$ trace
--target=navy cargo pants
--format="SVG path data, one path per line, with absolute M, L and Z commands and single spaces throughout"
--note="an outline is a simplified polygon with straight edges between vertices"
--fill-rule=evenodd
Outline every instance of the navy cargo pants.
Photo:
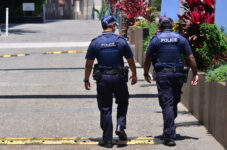
M 113 95 L 115 96 L 116 100 L 116 104 L 118 104 L 117 111 L 117 125 L 124 127 L 122 128 L 126 128 L 126 117 L 128 106 L 129 93 L 128 90 L 127 83 L 120 80 L 118 76 L 119 75 L 102 75 L 102 76 L 101 80 L 97 82 L 97 96 L 98 106 L 101 114 L 100 123 L 101 127 L 103 131 L 103 140 L 108 141 L 112 140 L 113 136 L 113 128 L 112 117 L 112 113 Z
M 158 90 L 159 103 L 162 109 L 164 124 L 164 140 L 175 140 L 176 136 L 176 127 L 174 121 L 177 116 L 177 105 L 180 101 L 181 97 L 181 89 L 183 85 L 184 81 L 183 82 L 184 77 L 183 73 L 163 72 L 159 72 L 158 74 L 157 72 L 157 77 L 156 79 Z

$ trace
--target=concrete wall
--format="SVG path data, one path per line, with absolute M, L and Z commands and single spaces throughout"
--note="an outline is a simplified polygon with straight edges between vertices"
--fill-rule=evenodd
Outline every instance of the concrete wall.
M 198 86 L 194 86 L 196 87 L 190 85 L 190 81 L 192 78 L 192 73 L 190 72 L 189 74 L 188 81 L 183 87 L 182 102 L 194 116 L 198 119 L 200 123 L 204 125 L 211 134 L 226 148 L 227 148 L 227 129 L 226 131 L 227 123 L 227 83 L 222 82 L 224 83 L 211 82 L 209 83 L 205 82 L 205 76 L 203 72 L 199 72 L 199 79 Z
M 137 28 L 129 27 L 129 32 L 128 30 L 129 36 L 129 42 L 130 46 L 132 49 L 134 56 L 135 60 L 143 67 L 144 66 L 145 56 L 145 52 L 143 46 L 143 41 L 149 34 L 149 29 L 145 28 Z M 151 67 L 151 70 L 153 70 L 153 67 Z

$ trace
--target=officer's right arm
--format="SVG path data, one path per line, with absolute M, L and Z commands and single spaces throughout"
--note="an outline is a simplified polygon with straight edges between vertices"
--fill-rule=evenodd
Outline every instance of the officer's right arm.
M 187 57 L 189 61 L 189 63 L 193 73 L 193 78 L 191 82 L 191 85 L 195 86 L 195 84 L 196 86 L 199 78 L 197 72 L 197 67 L 195 59 L 192 53 L 191 55 L 190 55 L 187 56 Z
M 134 60 L 132 51 L 129 45 L 125 39 L 124 38 L 120 38 L 120 41 L 123 46 L 122 48 L 124 57 L 126 58 L 129 65 L 130 71 L 131 69 L 132 75 L 130 76 L 131 82 L 132 86 L 133 85 L 137 83 L 137 75 L 135 62 Z
M 193 73 L 193 78 L 191 82 L 191 85 L 195 86 L 195 84 L 196 86 L 199 78 L 197 72 L 197 66 L 196 61 L 194 57 L 190 46 L 188 41 L 184 38 L 184 52 L 187 57 L 187 58 L 189 61 L 189 63 Z
M 92 69 L 95 57 L 95 43 L 93 40 L 89 46 L 86 56 L 85 72 L 85 79 L 84 77 L 85 84 L 85 88 L 86 90 L 90 90 L 90 84 L 89 79 Z

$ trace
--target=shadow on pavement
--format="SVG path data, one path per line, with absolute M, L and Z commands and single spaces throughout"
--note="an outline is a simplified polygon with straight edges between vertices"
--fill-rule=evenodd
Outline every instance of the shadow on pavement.
M 191 113 L 186 111 L 178 111 L 178 114 L 182 114 L 183 115 L 187 114 L 191 115 Z M 156 111 L 156 113 L 162 113 L 162 111 Z
M 28 33 L 39 33 L 36 31 L 27 30 L 19 29 L 13 29 L 9 30 L 9 33 L 12 34 L 22 35 Z M 4 29 L 3 32 L 5 32 Z
M 152 87 L 157 85 L 155 84 L 144 84 L 139 87 Z
M 77 99 L 75 98 L 79 99 L 96 98 L 98 97 L 95 95 L 0 95 L 0 99 L 23 99 L 21 100 L 26 99 Z M 131 96 L 130 94 L 130 98 L 151 98 L 159 96 L 156 94 L 132 94 Z
M 182 127 L 195 126 L 200 126 L 201 124 L 197 121 L 192 121 L 190 122 L 186 122 L 176 123 L 176 127 Z
M 180 134 L 176 134 L 176 141 L 180 141 L 189 139 L 192 140 L 199 140 L 199 138 L 187 136 L 181 136 Z M 158 135 L 160 136 L 155 136 L 154 139 L 155 144 L 163 144 L 163 135 Z

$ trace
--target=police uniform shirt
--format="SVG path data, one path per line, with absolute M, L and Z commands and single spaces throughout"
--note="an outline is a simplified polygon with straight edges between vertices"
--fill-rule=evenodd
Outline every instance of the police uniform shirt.
M 172 50 L 180 47 L 180 53 L 185 55 L 189 55 L 192 54 L 192 51 L 190 46 L 189 43 L 186 38 L 185 38 L 179 34 L 175 32 L 172 32 L 172 30 L 164 30 L 163 32 L 159 33 L 151 38 L 150 42 L 147 49 L 146 56 L 152 57 L 153 58 L 157 56 L 153 56 L 157 53 L 157 50 L 163 51 L 163 49 L 165 49 L 164 51 L 167 51 L 167 56 L 165 56 L 166 61 L 167 61 L 172 58 L 171 57 L 175 55 L 174 53 L 171 53 Z M 164 46 L 162 47 L 159 45 L 163 44 Z
M 132 50 L 126 40 L 122 37 L 113 33 L 114 32 L 103 32 L 103 34 L 93 40 L 92 41 L 89 46 L 88 49 L 86 56 L 86 59 L 91 60 L 97 59 L 100 66 L 109 67 L 123 67 L 124 65 L 123 57 L 125 57 L 127 59 L 132 58 L 133 56 Z M 101 52 L 100 51 L 104 50 L 107 52 L 102 54 L 99 53 Z M 118 52 L 114 52 L 114 51 L 118 50 Z M 99 54 L 102 55 L 100 57 Z M 110 52 L 113 51 L 112 53 Z M 103 37 L 104 35 L 104 39 Z

